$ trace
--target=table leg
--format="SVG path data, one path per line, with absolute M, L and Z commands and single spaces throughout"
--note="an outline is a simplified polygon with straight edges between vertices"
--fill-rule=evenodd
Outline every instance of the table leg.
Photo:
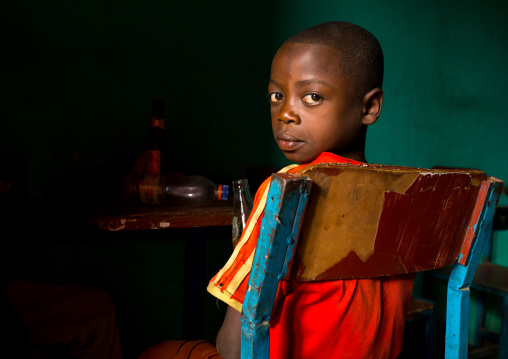
M 206 245 L 205 241 L 207 231 L 206 227 L 192 228 L 192 235 L 190 240 L 186 242 L 185 255 L 185 272 L 184 277 L 185 281 L 184 288 L 184 316 L 183 331 L 184 339 L 189 340 L 203 339 L 203 318 L 204 296 L 206 293 L 205 268 L 205 259 Z

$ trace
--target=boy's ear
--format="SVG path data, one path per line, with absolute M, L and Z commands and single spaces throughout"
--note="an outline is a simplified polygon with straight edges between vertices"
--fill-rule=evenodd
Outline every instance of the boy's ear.
M 383 92 L 381 88 L 375 88 L 369 92 L 364 96 L 362 104 L 363 106 L 363 115 L 362 124 L 367 125 L 371 125 L 376 122 L 380 115 L 382 107 L 383 99 Z

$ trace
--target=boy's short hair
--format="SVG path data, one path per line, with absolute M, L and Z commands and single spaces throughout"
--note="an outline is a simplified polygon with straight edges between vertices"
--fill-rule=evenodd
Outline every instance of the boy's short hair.
M 290 37 L 285 43 L 302 43 L 326 45 L 335 48 L 341 53 L 340 66 L 349 80 L 352 81 L 355 93 L 360 99 L 371 90 L 378 87 L 382 88 L 384 65 L 383 53 L 380 45 L 377 39 L 369 32 L 361 27 L 351 23 L 339 21 L 330 21 L 303 30 Z

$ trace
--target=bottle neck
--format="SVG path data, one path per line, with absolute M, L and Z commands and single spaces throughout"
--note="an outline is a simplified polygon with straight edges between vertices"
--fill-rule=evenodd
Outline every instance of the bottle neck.
M 246 179 L 240 179 L 242 180 L 237 180 L 233 181 L 234 201 L 234 206 L 241 206 L 245 204 L 249 207 L 252 207 L 252 200 L 249 189 L 248 180 Z
M 242 190 L 247 189 L 249 188 L 247 179 L 240 179 L 242 180 L 237 180 L 233 181 L 233 189 L 236 191 L 234 192 L 238 192 Z
M 158 127 L 164 130 L 165 128 L 165 122 L 163 118 L 161 118 L 151 117 L 150 122 L 150 129 L 155 128 L 153 127 Z

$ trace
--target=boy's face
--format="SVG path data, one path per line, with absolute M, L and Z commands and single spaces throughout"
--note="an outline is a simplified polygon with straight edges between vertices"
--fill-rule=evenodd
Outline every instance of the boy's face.
M 289 43 L 282 46 L 273 59 L 269 87 L 269 91 L 273 132 L 278 145 L 288 159 L 294 162 L 304 163 L 313 161 L 321 152 L 331 152 L 347 158 L 363 161 L 362 118 L 362 103 L 354 95 L 353 88 L 339 67 L 340 52 L 332 47 L 314 44 Z

